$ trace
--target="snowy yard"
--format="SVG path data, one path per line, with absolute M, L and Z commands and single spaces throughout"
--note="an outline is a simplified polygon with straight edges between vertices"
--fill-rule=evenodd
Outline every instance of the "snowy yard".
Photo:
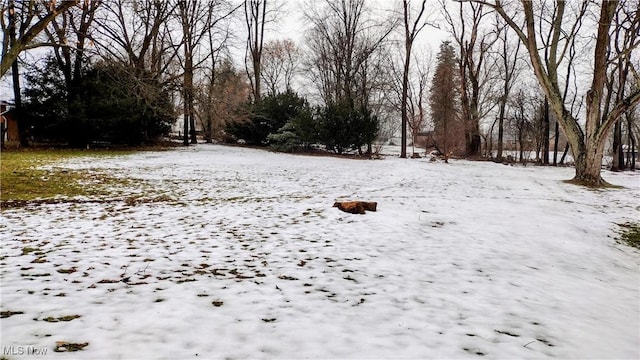
M 640 174 L 604 172 L 605 179 L 625 189 L 591 190 L 562 182 L 573 177 L 573 168 L 512 167 L 486 162 L 454 161 L 450 164 L 392 157 L 373 161 L 288 155 L 243 148 L 201 145 L 189 148 L 105 158 L 79 158 L 60 166 L 104 172 L 135 181 L 129 185 L 138 195 L 95 202 L 32 205 L 2 210 L 1 311 L 9 316 L 1 320 L 2 356 L 11 359 L 34 358 L 89 359 L 410 358 L 640 358 L 640 252 L 616 242 L 617 224 L 640 219 Z M 378 211 L 360 215 L 346 214 L 330 206 L 339 199 L 378 201 Z M 53 352 L 58 340 L 87 346 L 76 352 Z M 33 351 L 47 351 L 46 356 L 34 356 Z

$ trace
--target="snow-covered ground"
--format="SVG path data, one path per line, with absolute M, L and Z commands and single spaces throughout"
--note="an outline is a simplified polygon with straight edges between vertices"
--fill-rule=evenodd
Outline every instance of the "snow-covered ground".
M 604 172 L 605 179 L 625 189 L 591 190 L 562 182 L 573 177 L 573 168 L 507 166 L 488 162 L 453 161 L 449 164 L 418 159 L 355 160 L 280 154 L 245 148 L 200 145 L 166 152 L 146 152 L 120 157 L 75 159 L 60 166 L 94 171 L 133 180 L 122 184 L 138 194 L 110 201 L 36 205 L 2 210 L 1 310 L 19 313 L 1 320 L 2 355 L 8 358 L 117 359 L 372 358 L 640 358 L 640 252 L 616 242 L 617 224 L 640 219 L 640 174 Z M 331 206 L 340 199 L 378 201 L 378 211 L 360 215 L 346 214 Z M 57 340 L 88 345 L 79 352 L 52 352 Z

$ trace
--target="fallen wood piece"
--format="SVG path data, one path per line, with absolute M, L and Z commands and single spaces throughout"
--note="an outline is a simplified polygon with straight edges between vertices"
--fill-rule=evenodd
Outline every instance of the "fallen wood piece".
M 341 202 L 335 202 L 333 207 L 336 207 L 342 211 L 349 213 L 356 214 L 365 214 L 365 210 L 370 211 L 377 211 L 377 202 L 353 201 L 343 201 Z
M 55 352 L 71 352 L 80 351 L 82 350 L 90 344 L 88 342 L 82 343 L 72 343 L 64 341 L 56 341 L 56 345 L 54 349 Z

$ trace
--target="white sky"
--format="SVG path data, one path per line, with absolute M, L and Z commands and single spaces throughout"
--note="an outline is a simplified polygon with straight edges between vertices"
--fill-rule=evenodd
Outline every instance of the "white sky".
M 284 8 L 284 14 L 279 18 L 276 26 L 266 36 L 270 38 L 291 38 L 300 42 L 304 42 L 304 31 L 309 27 L 304 18 L 305 7 L 309 5 L 309 0 L 286 0 Z M 446 39 L 449 35 L 446 31 L 441 30 L 431 27 L 427 27 L 419 34 L 416 44 L 417 48 L 428 46 L 436 50 L 441 41 Z M 395 8 L 400 9 L 400 0 L 371 0 L 367 2 L 373 10 L 383 15 Z M 433 14 L 431 19 L 436 19 L 440 12 L 440 6 L 438 2 L 434 0 L 427 1 L 427 12 Z

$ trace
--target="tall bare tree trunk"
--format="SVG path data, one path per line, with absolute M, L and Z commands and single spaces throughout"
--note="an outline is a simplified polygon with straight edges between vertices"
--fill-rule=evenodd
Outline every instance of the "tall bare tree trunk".
M 493 153 L 493 136 L 496 123 L 497 125 L 498 119 L 494 120 L 490 128 L 488 138 L 487 153 L 489 158 L 494 158 Z
M 401 158 L 406 158 L 407 136 L 407 130 L 408 118 L 407 111 L 408 95 L 409 79 L 410 63 L 413 43 L 419 33 L 426 26 L 426 22 L 425 20 L 421 26 L 419 24 L 425 12 L 426 6 L 426 0 L 422 0 L 420 10 L 417 16 L 414 20 L 412 24 L 410 23 L 411 3 L 409 0 L 403 0 L 403 17 L 405 36 L 405 55 L 403 71 L 401 109 L 402 126 L 401 127 Z M 415 146 L 415 133 L 414 135 L 413 143 Z
M 624 157 L 622 135 L 622 118 L 615 123 L 613 132 L 612 157 L 612 162 L 611 171 L 620 171 L 624 170 L 625 166 Z
M 557 161 L 558 149 L 560 134 L 559 126 L 559 122 L 557 120 L 555 124 L 554 141 L 554 151 L 553 162 L 553 166 L 557 166 L 558 165 Z
M 185 58 L 184 63 L 183 88 L 184 114 L 184 130 L 185 130 L 183 142 L 184 145 L 189 145 L 189 143 L 195 144 L 195 123 L 192 110 L 193 108 L 193 98 L 192 94 L 193 90 L 193 76 L 192 55 L 189 48 L 189 45 L 185 42 L 184 54 Z
M 189 109 L 187 99 L 188 95 L 186 89 L 183 89 L 183 102 L 184 100 L 183 109 L 183 145 L 188 146 L 189 144 L 189 131 L 190 127 L 189 114 Z
M 210 104 L 212 99 L 214 99 L 215 92 L 216 78 L 216 58 L 212 55 L 212 63 L 210 73 L 210 77 L 207 92 L 207 97 L 209 104 L 206 111 L 206 126 L 205 137 L 207 143 L 213 143 L 214 121 L 213 116 L 214 111 L 212 104 Z M 209 43 L 212 43 L 211 39 Z M 214 46 L 209 46 L 212 48 Z
M 245 18 L 248 34 L 247 43 L 247 50 L 250 57 L 252 73 L 248 74 L 253 93 L 254 101 L 259 101 L 261 98 L 261 72 L 262 66 L 261 66 L 264 38 L 267 10 L 267 0 L 244 0 Z
M 409 38 L 405 38 L 405 58 L 403 72 L 402 88 L 401 111 L 401 158 L 406 158 L 407 136 L 407 125 L 408 121 L 407 114 L 408 85 L 409 70 L 410 64 L 410 57 L 412 42 Z M 405 5 L 406 7 L 406 0 Z
M 605 142 L 609 131 L 614 124 L 613 120 L 601 125 L 600 121 L 602 117 L 601 108 L 605 83 L 607 78 L 607 59 L 609 48 L 609 31 L 618 1 L 604 1 L 602 5 L 598 25 L 598 32 L 594 58 L 594 73 L 591 87 L 586 96 L 586 142 L 577 142 L 578 155 L 574 148 L 574 157 L 576 157 L 576 180 L 581 182 L 599 184 L 605 183 L 601 176 L 602 162 Z M 584 170 L 582 165 L 578 163 L 584 161 Z
M 22 107 L 20 79 L 18 57 L 11 63 L 12 75 L 12 83 L 14 99 L 15 110 L 18 114 L 16 119 L 17 131 L 19 135 L 20 146 L 28 146 L 28 137 L 26 129 L 26 124 L 24 124 L 24 118 L 21 114 Z M 17 24 L 14 0 L 10 0 L 8 6 L 8 39 L 3 40 L 6 42 L 8 40 L 11 48 L 15 47 L 17 42 L 16 31 Z
M 636 167 L 636 140 L 634 135 L 633 126 L 633 118 L 629 111 L 626 115 L 627 122 L 628 136 L 627 164 L 626 166 L 630 171 L 635 171 Z
M 197 144 L 197 137 L 196 128 L 195 115 L 194 98 L 193 91 L 194 93 L 193 87 L 193 83 L 192 86 L 189 92 L 189 111 L 190 117 L 189 115 L 190 127 L 190 140 L 191 144 Z
M 503 155 L 504 133 L 504 123 L 506 103 L 506 99 L 501 99 L 499 106 L 498 129 L 498 135 L 497 154 L 496 158 L 498 161 L 502 161 Z
M 549 106 L 548 99 L 545 97 L 544 105 L 543 110 L 544 111 L 543 116 L 543 134 L 542 139 L 543 143 L 542 150 L 543 150 L 542 163 L 545 165 L 549 165 L 549 150 L 550 128 L 550 121 Z
M 183 81 L 185 123 L 188 122 L 188 135 L 187 132 L 187 124 L 184 125 L 185 132 L 183 142 L 185 145 L 192 144 L 197 144 L 195 102 L 194 73 L 199 65 L 199 62 L 195 58 L 198 53 L 198 47 L 207 31 L 212 27 L 213 11 L 215 4 L 211 3 L 202 3 L 195 0 L 181 0 L 177 3 L 182 30 L 182 43 L 184 51 L 184 62 L 183 66 L 184 70 Z

